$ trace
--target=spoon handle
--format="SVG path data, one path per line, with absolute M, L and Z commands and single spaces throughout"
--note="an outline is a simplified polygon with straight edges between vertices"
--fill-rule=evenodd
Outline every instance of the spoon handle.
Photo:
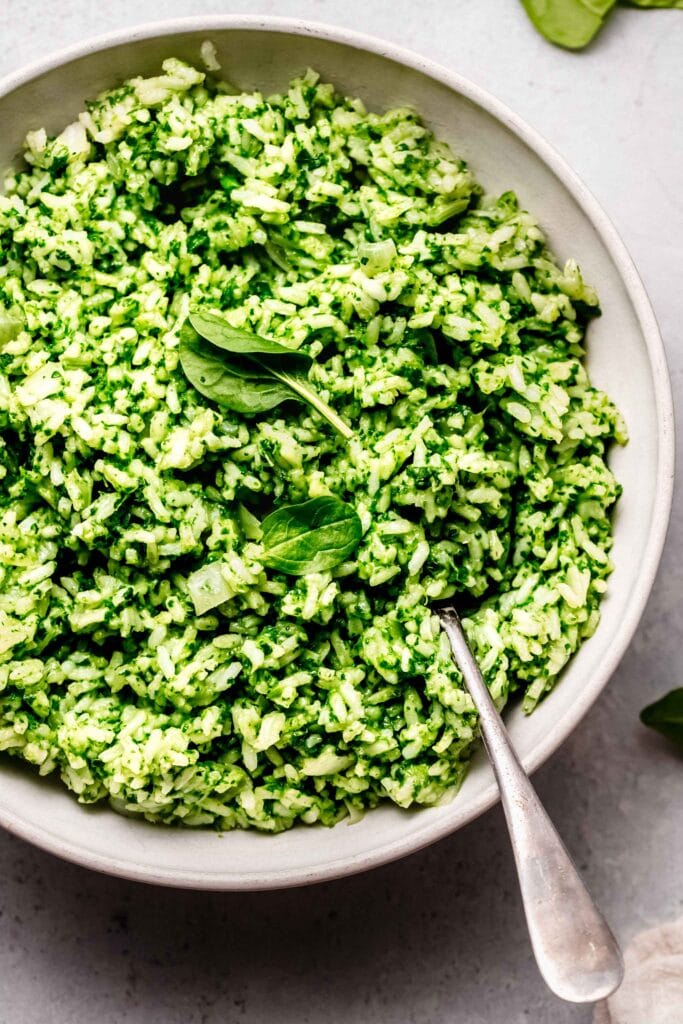
M 623 962 L 617 942 L 581 879 L 563 843 L 540 801 L 516 754 L 506 729 L 490 695 L 454 607 L 439 607 L 441 623 L 450 642 L 454 660 L 461 672 L 478 712 L 481 732 L 497 781 L 514 853 L 527 923 L 537 964 L 549 988 L 560 998 L 577 1003 L 595 1002 L 607 997 L 620 985 L 623 975 Z

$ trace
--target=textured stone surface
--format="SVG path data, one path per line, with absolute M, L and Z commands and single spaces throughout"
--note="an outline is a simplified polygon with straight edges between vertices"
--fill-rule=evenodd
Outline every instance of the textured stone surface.
M 152 889 L 87 873 L 0 833 L 0 1024 L 219 1024 L 312 1024 L 323 1020 L 330 1024 L 589 1024 L 591 1010 L 556 1003 L 541 983 L 531 958 L 500 810 L 496 810 L 436 847 L 373 873 L 307 890 L 245 896 L 198 894 Z M 665 336 L 676 393 L 683 388 L 681 253 L 683 142 L 679 117 L 683 104 L 683 12 L 620 10 L 593 47 L 579 56 L 557 50 L 535 35 L 516 0 L 376 0 L 372 4 L 355 0 L 290 0 L 289 4 L 231 0 L 136 0 L 2 0 L 0 7 L 0 74 L 51 51 L 112 28 L 165 17 L 225 11 L 296 15 L 336 23 L 395 40 L 464 73 L 507 102 L 553 141 L 601 200 L 630 248 L 650 293 Z M 637 724 L 639 708 L 679 682 L 683 519 L 677 508 L 654 595 L 633 645 L 593 713 L 536 778 L 542 797 L 617 931 L 624 941 L 640 928 L 681 915 L 680 852 L 683 845 L 683 759 Z

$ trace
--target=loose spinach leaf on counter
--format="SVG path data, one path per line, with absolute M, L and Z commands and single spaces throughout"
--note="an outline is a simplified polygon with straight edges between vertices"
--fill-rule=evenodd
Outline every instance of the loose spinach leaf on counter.
M 289 575 L 303 575 L 307 573 L 326 571 L 345 561 L 358 545 L 362 536 L 361 520 L 352 506 L 333 496 L 321 496 L 298 504 L 281 507 L 267 516 L 262 524 L 263 563 Z
M 580 49 L 586 46 L 600 30 L 617 0 L 521 0 L 530 19 L 538 31 L 547 39 L 557 45 L 570 49 Z M 622 5 L 644 8 L 676 8 L 683 9 L 683 0 L 620 0 Z
M 683 9 L 683 0 L 622 0 L 623 3 L 628 6 L 635 6 L 643 8 L 670 8 Z
M 658 731 L 683 747 L 683 688 L 676 688 L 659 700 L 643 709 L 640 716 L 642 723 Z
M 289 399 L 303 401 L 319 412 L 345 438 L 353 437 L 353 431 L 317 394 L 307 378 L 314 361 L 305 353 L 288 349 L 276 342 L 230 325 L 219 314 L 209 310 L 194 310 L 189 317 L 191 327 L 182 332 L 179 352 L 181 366 L 190 383 L 206 397 L 234 411 L 249 415 L 266 411 Z
M 521 0 L 530 19 L 539 32 L 550 41 L 565 48 L 578 49 L 586 46 L 597 33 L 602 26 L 604 19 L 617 0 Z

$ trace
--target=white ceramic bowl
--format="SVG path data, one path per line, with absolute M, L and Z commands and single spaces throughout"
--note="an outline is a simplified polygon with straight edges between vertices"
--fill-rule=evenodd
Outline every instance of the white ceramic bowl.
M 362 97 L 371 108 L 410 104 L 466 159 L 488 191 L 513 188 L 545 228 L 559 257 L 575 256 L 600 294 L 604 315 L 590 327 L 589 367 L 594 383 L 608 391 L 626 416 L 631 436 L 629 446 L 613 453 L 611 464 L 625 490 L 615 520 L 614 568 L 599 630 L 570 663 L 559 685 L 529 719 L 514 707 L 506 717 L 510 732 L 528 770 L 534 770 L 562 743 L 592 705 L 626 650 L 651 589 L 665 536 L 672 491 L 673 459 L 673 419 L 669 382 L 661 340 L 649 302 L 625 248 L 596 201 L 551 147 L 506 107 L 460 76 L 392 45 L 342 30 L 282 19 L 225 16 L 175 21 L 112 34 L 54 56 L 0 83 L 0 169 L 14 160 L 27 130 L 43 126 L 54 132 L 81 110 L 86 99 L 132 75 L 156 72 L 162 59 L 174 55 L 197 63 L 202 40 L 213 40 L 226 75 L 241 87 L 275 91 L 310 65 L 346 93 Z M 105 807 L 86 809 L 61 787 L 3 759 L 1 766 L 0 823 L 16 834 L 55 854 L 98 870 L 149 882 L 205 889 L 263 889 L 305 884 L 364 870 L 415 851 L 466 824 L 497 801 L 497 792 L 487 760 L 480 754 L 474 762 L 459 796 L 448 806 L 409 813 L 384 805 L 353 826 L 298 828 L 275 837 L 237 831 L 220 837 L 212 832 L 163 828 L 122 817 Z

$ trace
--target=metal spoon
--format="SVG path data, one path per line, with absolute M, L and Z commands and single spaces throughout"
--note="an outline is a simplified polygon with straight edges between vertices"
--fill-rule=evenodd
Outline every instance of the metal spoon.
M 515 858 L 523 903 L 531 941 L 538 967 L 549 988 L 562 999 L 576 1003 L 598 1002 L 617 990 L 623 978 L 623 961 L 617 942 L 581 879 L 561 839 L 541 803 L 513 748 L 508 734 L 490 695 L 468 643 L 456 610 L 449 605 L 437 608 L 442 626 L 450 642 L 454 660 L 461 672 L 478 712 L 482 737 L 497 780 Z

